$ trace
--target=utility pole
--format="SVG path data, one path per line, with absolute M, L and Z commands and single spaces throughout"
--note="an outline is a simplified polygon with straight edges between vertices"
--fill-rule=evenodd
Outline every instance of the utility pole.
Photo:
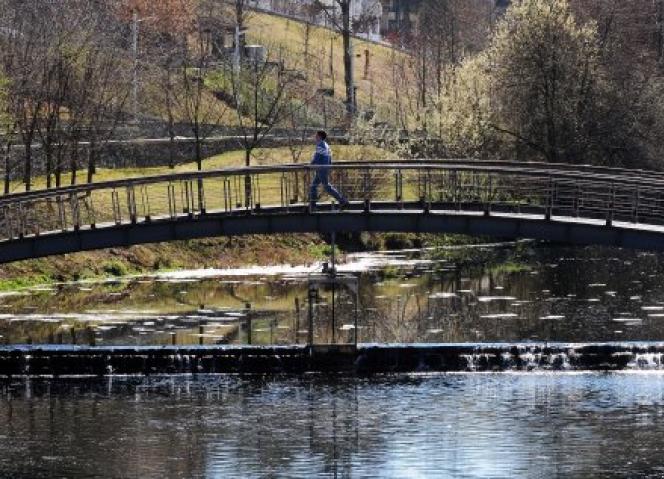
M 657 54 L 658 60 L 662 65 L 664 62 L 664 0 L 654 0 L 656 3 L 656 16 Z
M 239 24 L 235 26 L 234 55 L 234 72 L 237 76 L 240 70 L 240 58 L 241 54 L 240 49 L 240 34 L 241 36 L 240 28 Z

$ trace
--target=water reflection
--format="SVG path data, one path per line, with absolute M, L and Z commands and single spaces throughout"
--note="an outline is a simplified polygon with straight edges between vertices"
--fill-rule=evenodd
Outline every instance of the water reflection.
M 0 386 L 0 473 L 3 477 L 311 477 L 315 475 L 369 477 L 633 477 L 662 474 L 661 453 L 664 446 L 664 376 L 645 374 L 578 374 L 484 375 L 480 374 L 334 381 L 313 378 L 251 382 L 221 377 L 128 379 L 113 378 L 91 382 L 16 382 Z
M 358 338 L 362 342 L 460 342 L 546 340 L 561 341 L 658 340 L 664 339 L 664 264 L 660 255 L 611 249 L 543 247 L 534 243 L 508 246 L 435 251 L 365 254 L 350 259 L 349 273 L 361 268 Z M 37 288 L 0 297 L 0 341 L 12 343 L 178 344 L 251 343 L 257 344 L 305 342 L 308 334 L 307 272 L 313 268 L 292 268 L 280 275 L 240 277 L 241 272 L 179 272 L 155 278 L 141 278 L 97 284 L 76 284 Z M 354 340 L 354 295 L 339 287 L 333 304 L 330 287 L 321 289 L 313 301 L 315 342 L 330 342 L 333 335 L 339 343 Z M 332 324 L 332 308 L 337 321 Z

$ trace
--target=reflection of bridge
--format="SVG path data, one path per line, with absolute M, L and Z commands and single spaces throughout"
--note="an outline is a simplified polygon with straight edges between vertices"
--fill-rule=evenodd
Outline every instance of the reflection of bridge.
M 657 250 L 664 250 L 664 174 L 646 171 L 529 163 L 446 161 L 340 163 L 334 166 L 334 182 L 352 200 L 352 206 L 342 212 L 329 203 L 312 212 L 306 206 L 306 193 L 313 169 L 307 165 L 241 168 L 146 177 L 8 195 L 0 198 L 0 263 L 72 252 L 146 243 L 229 235 L 316 232 L 389 232 L 454 233 L 512 238 L 535 238 L 575 244 L 598 244 Z

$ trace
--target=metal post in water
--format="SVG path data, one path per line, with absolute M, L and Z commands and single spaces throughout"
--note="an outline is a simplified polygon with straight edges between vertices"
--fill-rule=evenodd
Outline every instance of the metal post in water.
M 96 344 L 94 333 L 94 331 L 92 327 L 88 326 L 86 329 L 88 341 L 89 346 L 95 346 Z
M 308 299 L 309 304 L 308 317 L 308 345 L 312 347 L 314 340 L 313 324 L 314 320 L 314 302 L 316 298 L 316 290 L 313 284 L 309 284 Z
M 296 297 L 295 300 L 295 309 L 294 334 L 295 344 L 298 344 L 299 321 L 300 315 L 300 302 L 298 297 Z
M 331 242 L 331 268 L 329 273 L 332 278 L 332 302 L 331 306 L 332 320 L 332 336 L 331 340 L 332 344 L 336 344 L 336 313 L 335 304 L 336 282 L 336 266 L 335 261 L 336 237 L 336 233 L 332 231 Z
M 204 325 L 200 324 L 199 325 L 199 345 L 203 345 L 204 343 L 204 336 L 203 338 L 204 330 Z
M 355 347 L 357 347 L 358 341 L 358 327 L 359 305 L 359 296 L 360 298 L 359 289 L 359 280 L 358 278 L 357 285 L 356 298 L 355 302 L 354 321 L 354 341 Z

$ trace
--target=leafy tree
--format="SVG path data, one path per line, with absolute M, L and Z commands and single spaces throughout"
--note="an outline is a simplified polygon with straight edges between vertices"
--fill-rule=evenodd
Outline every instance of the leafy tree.
M 513 3 L 497 26 L 489 47 L 482 53 L 464 62 L 458 74 L 448 85 L 446 95 L 447 110 L 443 119 L 445 136 L 451 144 L 466 152 L 491 153 L 500 152 L 503 156 L 541 159 L 552 162 L 589 163 L 635 165 L 646 157 L 641 140 L 647 124 L 656 117 L 651 110 L 638 117 L 632 116 L 636 105 L 643 107 L 642 95 L 625 91 L 608 73 L 596 24 L 592 22 L 578 22 L 567 0 L 521 0 Z
M 578 25 L 566 0 L 525 0 L 513 4 L 500 24 L 485 59 L 491 76 L 491 86 L 496 93 L 495 118 L 492 126 L 499 132 L 507 134 L 530 148 L 551 162 L 566 161 L 575 162 L 582 161 L 594 138 L 599 103 L 603 92 L 603 73 L 600 65 L 596 28 L 593 24 Z

